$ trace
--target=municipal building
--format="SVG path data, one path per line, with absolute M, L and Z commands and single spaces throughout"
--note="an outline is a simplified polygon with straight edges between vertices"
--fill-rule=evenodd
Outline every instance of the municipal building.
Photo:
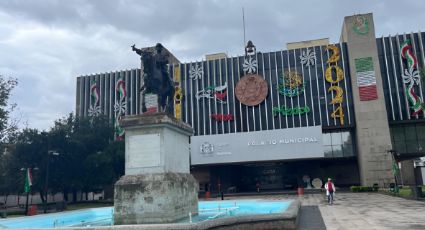
M 200 190 L 254 191 L 259 183 L 262 190 L 285 190 L 307 185 L 308 181 L 319 179 L 323 181 L 331 176 L 337 186 L 365 185 L 370 186 L 376 184 L 387 187 L 392 183 L 413 185 L 423 183 L 424 174 L 423 163 L 419 157 L 425 156 L 425 115 L 424 95 L 425 33 L 415 32 L 376 37 L 373 15 L 369 13 L 344 17 L 342 24 L 342 32 L 338 43 L 329 43 L 328 39 L 288 43 L 286 49 L 269 52 L 263 52 L 255 47 L 255 41 L 249 41 L 242 56 L 230 57 L 224 54 L 207 55 L 205 60 L 181 64 L 169 51 L 169 74 L 175 83 L 174 116 L 191 125 L 194 130 L 190 145 L 191 172 L 200 183 Z M 83 116 L 107 115 L 117 126 L 117 137 L 125 135 L 119 128 L 119 120 L 124 116 L 141 114 L 141 87 L 144 67 L 134 69 L 79 76 L 76 85 L 76 115 Z M 156 111 L 156 95 L 146 95 L 147 108 L 149 112 Z M 152 46 L 144 49 L 154 52 Z M 394 170 L 397 165 L 401 170 Z

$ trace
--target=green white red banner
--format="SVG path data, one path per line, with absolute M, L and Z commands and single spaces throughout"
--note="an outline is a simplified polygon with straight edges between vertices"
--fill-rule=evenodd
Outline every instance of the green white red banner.
M 90 98 L 91 96 L 90 102 L 90 106 L 88 112 L 89 117 L 93 118 L 101 114 L 100 99 L 100 95 L 96 80 L 92 80 L 90 86 Z
M 119 122 L 121 119 L 123 115 L 124 117 L 126 110 L 126 96 L 125 82 L 122 76 L 119 76 L 116 83 L 116 101 L 114 106 L 115 116 L 115 120 L 114 124 L 116 136 L 116 139 L 121 140 L 123 139 L 124 135 L 124 130 L 120 127 Z
M 376 83 L 375 71 L 374 70 L 372 57 L 368 57 L 364 58 L 361 58 L 355 59 L 356 74 L 357 80 L 357 84 L 359 89 L 359 93 L 360 101 L 367 101 L 374 100 L 378 99 Z
M 419 72 L 417 68 L 417 59 L 412 51 L 412 47 L 410 43 L 410 40 L 406 40 L 406 41 L 402 43 L 400 48 L 401 52 L 401 56 L 406 62 L 404 66 L 402 75 L 403 83 L 407 85 L 405 91 L 406 96 L 411 106 L 412 111 L 411 116 L 415 116 L 424 110 L 424 106 L 422 98 L 418 96 L 415 92 L 414 86 L 419 84 L 420 80 Z
M 91 84 L 90 88 L 91 98 L 91 106 L 94 107 L 98 105 L 99 105 L 99 100 L 100 96 L 99 94 L 99 90 L 97 86 L 96 81 L 92 81 Z
M 25 179 L 25 183 L 24 192 L 26 192 L 26 193 L 30 192 L 32 184 L 32 172 L 31 168 L 27 168 L 26 170 Z

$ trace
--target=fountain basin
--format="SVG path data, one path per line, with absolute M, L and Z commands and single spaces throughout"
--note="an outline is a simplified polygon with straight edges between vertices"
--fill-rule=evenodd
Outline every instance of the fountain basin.
M 207 201 L 199 202 L 199 215 L 181 220 L 177 223 L 163 224 L 121 225 L 111 225 L 113 217 L 112 207 L 90 209 L 84 210 L 42 215 L 27 217 L 13 218 L 0 220 L 0 228 L 20 229 L 21 228 L 41 229 L 52 228 L 75 229 L 107 229 L 115 230 L 128 229 L 140 230 L 153 229 L 163 230 L 168 229 L 274 229 L 296 229 L 297 223 L 297 218 L 300 206 L 300 201 L 276 200 L 226 200 L 224 201 Z

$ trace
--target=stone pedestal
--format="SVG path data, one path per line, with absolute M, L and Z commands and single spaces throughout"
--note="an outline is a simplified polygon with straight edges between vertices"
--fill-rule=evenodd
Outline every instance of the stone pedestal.
M 125 142 L 125 175 L 115 184 L 114 205 L 114 221 L 115 225 L 125 224 L 170 223 L 189 216 L 189 212 L 194 216 L 198 211 L 198 183 L 190 173 L 189 150 L 189 137 L 194 133 L 190 126 L 165 114 L 155 114 L 151 115 L 141 115 L 125 117 L 120 124 L 126 131 Z

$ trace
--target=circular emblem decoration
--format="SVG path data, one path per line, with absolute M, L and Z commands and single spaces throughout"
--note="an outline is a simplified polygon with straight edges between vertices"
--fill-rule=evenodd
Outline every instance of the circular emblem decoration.
M 279 93 L 282 95 L 291 97 L 296 96 L 304 92 L 305 86 L 302 79 L 301 75 L 294 71 L 286 71 L 283 77 L 284 83 L 279 85 Z
M 314 188 L 321 188 L 323 184 L 321 180 L 322 179 L 316 178 L 314 180 L 313 178 L 312 184 Z
M 260 75 L 256 74 L 249 74 L 241 78 L 236 85 L 235 89 L 235 93 L 238 100 L 243 104 L 250 106 L 255 106 L 259 104 L 264 101 L 267 96 L 268 92 L 268 87 L 267 83 Z
M 210 143 L 208 142 L 204 142 L 200 147 L 200 152 L 204 154 L 208 154 L 213 153 L 214 150 L 214 146 Z
M 367 19 L 362 15 L 360 15 L 356 17 L 353 23 L 353 27 L 354 31 L 358 34 L 363 35 L 367 34 L 369 31 L 369 23 Z

